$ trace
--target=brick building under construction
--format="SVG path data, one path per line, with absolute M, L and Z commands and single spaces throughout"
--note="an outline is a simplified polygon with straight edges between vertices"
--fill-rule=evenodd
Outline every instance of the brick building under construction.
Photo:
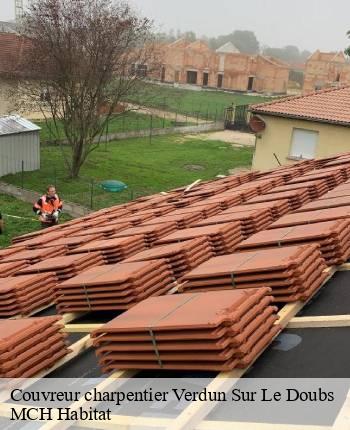
M 251 55 L 242 53 L 231 43 L 227 43 L 215 51 L 211 50 L 205 42 L 198 40 L 193 43 L 180 39 L 172 43 L 161 47 L 161 70 L 159 78 L 162 82 L 198 85 L 203 87 L 216 88 L 246 92 L 248 91 L 273 94 L 286 94 L 289 75 L 289 65 L 275 58 L 259 55 Z

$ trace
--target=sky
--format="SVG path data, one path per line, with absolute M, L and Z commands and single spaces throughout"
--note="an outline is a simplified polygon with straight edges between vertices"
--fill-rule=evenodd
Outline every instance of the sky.
M 211 37 L 230 33 L 235 30 L 249 30 L 254 31 L 261 45 L 267 45 L 273 47 L 282 47 L 288 45 L 295 45 L 302 49 L 313 51 L 317 49 L 325 51 L 343 50 L 347 45 L 346 33 L 350 28 L 350 0 L 218 0 L 128 0 L 141 14 L 154 20 L 155 27 L 159 30 L 166 31 L 171 29 L 185 31 L 195 31 L 197 36 L 206 35 Z M 0 20 L 14 19 L 14 0 L 0 0 Z

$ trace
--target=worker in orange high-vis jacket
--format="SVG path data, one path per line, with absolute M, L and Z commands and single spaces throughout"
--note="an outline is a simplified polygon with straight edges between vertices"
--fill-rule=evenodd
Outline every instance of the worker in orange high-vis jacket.
M 56 192 L 55 186 L 51 185 L 47 187 L 46 194 L 41 197 L 33 206 L 33 211 L 38 215 L 41 222 L 43 228 L 51 227 L 58 224 L 59 215 L 62 212 L 63 204 Z

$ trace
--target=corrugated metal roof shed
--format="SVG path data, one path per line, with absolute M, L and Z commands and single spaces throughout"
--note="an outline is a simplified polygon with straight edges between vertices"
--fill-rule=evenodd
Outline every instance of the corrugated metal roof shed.
M 35 124 L 17 115 L 10 116 L 0 117 L 0 136 L 12 134 L 24 133 L 34 131 L 38 131 L 42 129 Z

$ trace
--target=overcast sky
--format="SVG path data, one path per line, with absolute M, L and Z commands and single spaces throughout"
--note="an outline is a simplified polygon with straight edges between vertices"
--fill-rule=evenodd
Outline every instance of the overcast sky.
M 171 29 L 184 31 L 193 30 L 200 36 L 204 34 L 210 36 L 229 33 L 237 29 L 251 30 L 255 32 L 261 44 L 276 47 L 281 47 L 287 45 L 297 45 L 300 49 L 342 50 L 347 44 L 346 33 L 350 28 L 350 0 L 203 0 L 130 0 L 144 15 L 154 19 L 155 25 L 165 31 Z M 14 19 L 14 0 L 0 0 L 0 20 Z

